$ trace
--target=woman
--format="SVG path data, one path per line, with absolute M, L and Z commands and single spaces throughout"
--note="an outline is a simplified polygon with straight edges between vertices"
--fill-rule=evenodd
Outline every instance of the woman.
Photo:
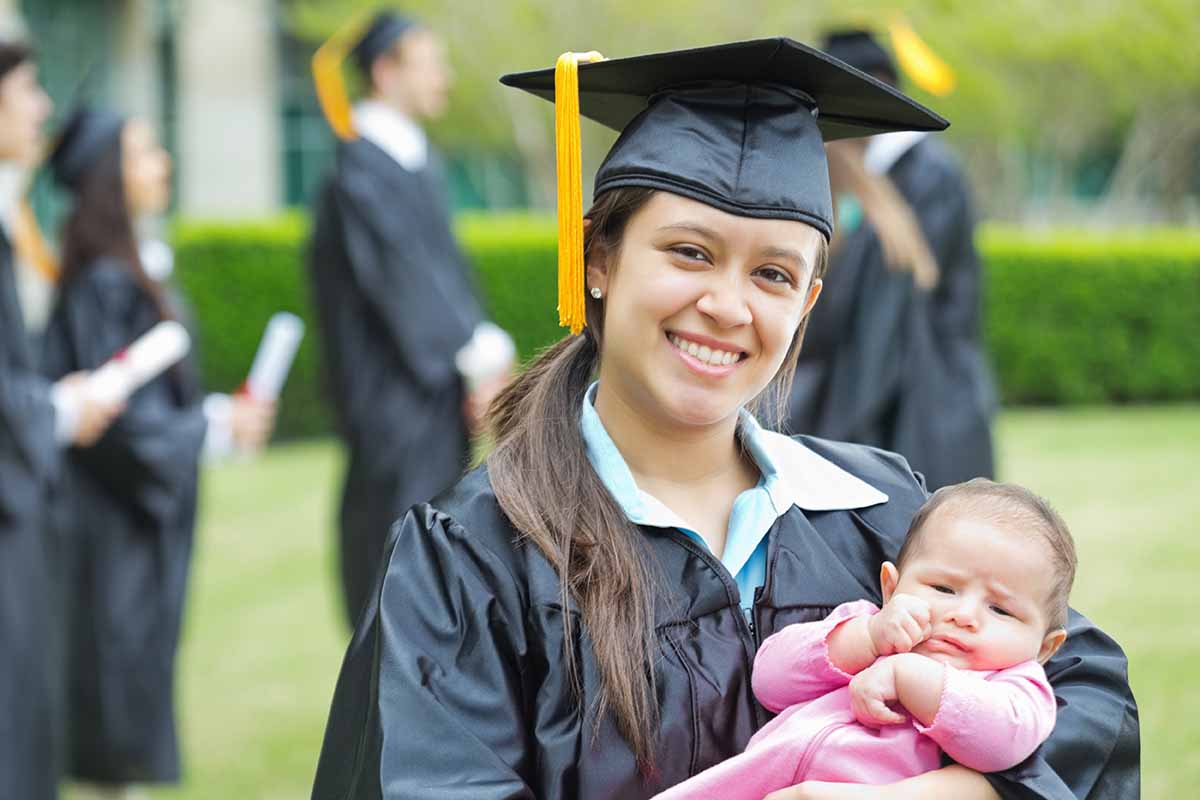
M 538 357 L 494 407 L 496 447 L 487 464 L 431 503 L 417 506 L 393 529 L 369 608 L 355 633 L 336 689 L 313 798 L 644 798 L 734 754 L 769 717 L 750 693 L 751 664 L 758 642 L 789 623 L 818 620 L 843 601 L 880 598 L 874 580 L 882 560 L 893 558 L 925 491 L 901 458 L 876 449 L 765 432 L 744 406 L 783 394 L 820 281 L 833 218 L 822 139 L 904 127 L 942 128 L 944 121 L 893 91 L 790 39 L 771 39 L 596 63 L 578 69 L 582 113 L 623 132 L 596 177 L 596 199 L 586 221 L 586 273 L 573 261 L 573 185 L 560 195 L 560 308 L 570 321 L 584 303 L 587 327 Z M 1047 669 L 1063 704 L 1057 733 L 1019 769 L 988 777 L 954 765 L 889 787 L 800 785 L 779 797 L 1126 797 L 1137 784 L 1137 720 L 1119 648 L 1075 614 L 1069 643 Z M 574 138 L 575 64 L 565 56 L 558 70 L 507 76 L 503 82 L 558 101 L 560 146 Z M 560 156 L 559 175 L 578 178 L 578 161 Z
M 70 451 L 66 538 L 71 553 L 68 602 L 70 662 L 67 772 L 72 778 L 104 787 L 103 797 L 122 797 L 127 784 L 178 781 L 180 772 L 173 696 L 174 666 L 195 522 L 199 460 L 206 445 L 225 440 L 253 450 L 264 442 L 272 426 L 273 408 L 246 397 L 207 402 L 196 380 L 194 364 L 186 359 L 136 392 L 111 429 L 91 449 Z M 139 222 L 166 209 L 169 198 L 170 160 L 146 123 L 100 111 L 80 110 L 71 117 L 50 160 L 54 175 L 72 193 L 74 203 L 62 233 L 62 289 L 47 334 L 47 369 L 55 375 L 99 366 L 161 320 L 179 317 L 176 304 L 140 254 L 135 232 Z

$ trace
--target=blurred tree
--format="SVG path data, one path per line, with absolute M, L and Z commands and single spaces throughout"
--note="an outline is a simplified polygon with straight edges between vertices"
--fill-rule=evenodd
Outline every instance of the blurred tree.
M 459 76 L 454 107 L 436 133 L 451 146 L 518 148 L 527 166 L 532 196 L 548 203 L 553 197 L 553 139 L 549 104 L 502 89 L 496 79 L 501 72 L 549 66 L 563 50 L 597 50 L 613 56 L 781 33 L 814 42 L 824 28 L 838 24 L 869 25 L 881 29 L 901 10 L 922 38 L 955 69 L 959 87 L 947 98 L 931 98 L 910 86 L 914 94 L 955 121 L 948 135 L 960 147 L 991 212 L 1019 220 L 1032 189 L 1053 199 L 1070 195 L 1082 162 L 1095 164 L 1100 153 L 1110 165 L 1102 210 L 1116 220 L 1150 197 L 1175 221 L 1194 211 L 1200 138 L 1200 22 L 1195 0 L 1013 0 L 987 4 L 974 0 L 859 0 L 850 8 L 838 0 L 797 3 L 787 0 L 602 0 L 568 3 L 545 0 L 500 0 L 448 3 L 443 0 L 407 0 L 402 6 L 446 35 Z M 286 22 L 297 34 L 318 42 L 355 14 L 380 4 L 366 0 L 281 0 Z M 595 126 L 585 128 L 585 167 L 594 167 L 614 137 Z

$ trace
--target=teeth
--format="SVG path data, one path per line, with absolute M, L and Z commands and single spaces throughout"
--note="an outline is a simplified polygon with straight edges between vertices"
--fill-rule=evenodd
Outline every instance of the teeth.
M 727 366 L 739 360 L 738 354 L 714 349 L 685 340 L 672 334 L 670 340 L 674 346 L 703 362 L 712 366 Z

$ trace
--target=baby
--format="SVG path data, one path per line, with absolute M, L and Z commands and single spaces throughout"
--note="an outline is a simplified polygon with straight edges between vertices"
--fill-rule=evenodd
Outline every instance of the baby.
M 896 563 L 886 562 L 881 567 L 882 609 L 866 601 L 845 602 L 822 621 L 790 625 L 763 642 L 755 659 L 752 688 L 763 707 L 780 714 L 753 737 L 744 752 L 657 796 L 658 800 L 686 798 L 762 799 L 766 794 L 807 780 L 883 785 L 939 768 L 943 751 L 962 765 L 984 773 L 1008 769 L 1023 761 L 1048 737 L 1055 723 L 1056 701 L 1041 666 L 1065 641 L 1068 598 L 1077 565 L 1073 541 L 1063 520 L 1045 501 L 1022 487 L 978 479 L 938 490 L 916 514 Z

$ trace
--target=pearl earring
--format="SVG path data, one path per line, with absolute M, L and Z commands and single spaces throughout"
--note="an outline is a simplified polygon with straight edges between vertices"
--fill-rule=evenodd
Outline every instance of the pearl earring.
M 592 287 L 590 290 L 590 294 L 592 298 L 599 300 L 602 296 L 602 290 L 598 287 Z

